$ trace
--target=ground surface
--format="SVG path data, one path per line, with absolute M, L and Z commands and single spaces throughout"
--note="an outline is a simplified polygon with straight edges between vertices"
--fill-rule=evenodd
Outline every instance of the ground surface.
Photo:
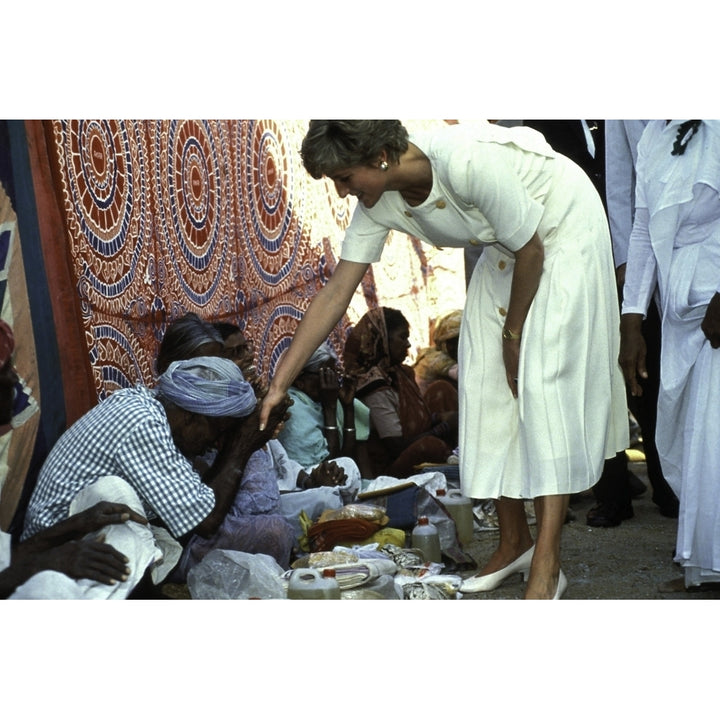
M 652 502 L 644 463 L 631 463 L 631 470 L 648 485 L 648 490 L 633 501 L 634 517 L 613 528 L 590 528 L 585 521 L 586 511 L 595 504 L 590 492 L 573 497 L 570 508 L 573 519 L 564 525 L 562 547 L 562 568 L 568 580 L 568 587 L 564 597 L 568 599 L 664 599 L 679 600 L 720 599 L 720 586 L 709 586 L 686 591 L 679 567 L 673 561 L 678 520 L 663 517 Z M 494 591 L 478 594 L 464 595 L 462 599 L 514 599 L 522 597 L 525 585 L 518 573 Z M 493 551 L 497 541 L 497 532 L 481 532 L 475 531 L 473 544 L 467 549 L 481 567 Z
M 562 567 L 569 583 L 564 599 L 619 600 L 701 600 L 720 599 L 720 585 L 686 589 L 680 569 L 673 561 L 678 520 L 663 517 L 653 503 L 644 462 L 630 464 L 631 469 L 648 487 L 645 493 L 633 501 L 634 517 L 613 528 L 591 528 L 585 522 L 586 511 L 595 504 L 592 492 L 572 497 L 569 515 L 571 519 L 564 525 L 562 545 Z M 525 585 L 519 573 L 507 579 L 499 588 L 489 592 L 463 595 L 462 600 L 521 599 Z M 481 568 L 494 550 L 497 540 L 497 531 L 476 531 L 472 543 L 465 548 Z M 159 597 L 170 599 L 190 599 L 186 586 L 165 585 Z M 472 575 L 472 571 L 457 573 L 463 576 Z

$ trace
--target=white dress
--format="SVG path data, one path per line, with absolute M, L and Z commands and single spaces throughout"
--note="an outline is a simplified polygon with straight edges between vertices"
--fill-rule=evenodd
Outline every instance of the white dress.
M 657 282 L 662 324 L 662 341 L 656 441 L 664 475 L 680 501 L 675 561 L 685 567 L 686 585 L 720 581 L 720 442 L 717 435 L 720 424 L 720 349 L 713 349 L 700 327 L 711 299 L 720 289 L 720 121 L 704 121 L 682 155 L 671 155 L 681 121 L 651 121 L 638 146 L 636 217 L 630 241 L 623 307 L 623 313 L 645 313 Z
M 410 140 L 428 156 L 433 170 L 433 188 L 421 206 L 408 206 L 398 192 L 385 192 L 373 208 L 358 207 L 345 236 L 341 257 L 358 263 L 379 261 L 388 229 L 397 229 L 439 246 L 458 247 L 486 244 L 469 285 L 461 330 L 459 353 L 460 443 L 460 471 L 463 494 L 477 498 L 504 497 L 523 498 L 580 492 L 592 486 L 600 476 L 604 460 L 627 447 L 628 429 L 624 382 L 617 362 L 619 346 L 619 315 L 610 238 L 602 202 L 584 172 L 568 159 L 555 153 L 540 134 L 526 127 L 505 128 L 490 124 L 475 126 L 451 126 Z M 537 231 L 545 246 L 543 275 L 523 329 L 519 374 L 519 398 L 515 401 L 505 379 L 501 334 L 509 301 L 515 251 L 523 247 Z

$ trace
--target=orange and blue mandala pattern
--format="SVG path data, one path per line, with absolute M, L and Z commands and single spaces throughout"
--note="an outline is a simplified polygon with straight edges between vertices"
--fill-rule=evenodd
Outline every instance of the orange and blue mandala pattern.
M 330 180 L 313 180 L 302 166 L 299 150 L 308 122 L 303 120 L 56 120 L 47 122 L 51 163 L 56 171 L 52 186 L 65 228 L 69 266 L 85 348 L 62 348 L 66 353 L 82 353 L 98 398 L 136 383 L 154 384 L 156 351 L 169 323 L 190 310 L 211 321 L 220 320 L 237 324 L 255 344 L 257 371 L 268 380 L 282 352 L 287 348 L 310 301 L 332 273 L 354 206 L 354 198 L 339 198 Z M 394 240 L 391 233 L 382 261 L 367 273 L 346 315 L 330 337 L 340 358 L 348 326 L 376 304 L 389 304 L 402 310 L 410 320 L 415 348 L 423 346 L 430 318 L 457 306 L 457 266 L 450 253 L 420 248 L 416 241 Z M 420 129 L 440 121 L 411 121 Z

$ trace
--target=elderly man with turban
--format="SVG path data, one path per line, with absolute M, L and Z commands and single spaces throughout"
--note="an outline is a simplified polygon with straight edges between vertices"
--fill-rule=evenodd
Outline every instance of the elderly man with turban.
M 23 540 L 102 500 L 124 503 L 151 522 L 147 525 L 132 521 L 101 529 L 106 541 L 128 558 L 127 578 L 110 586 L 88 580 L 73 580 L 60 573 L 42 572 L 25 584 L 25 597 L 126 597 L 151 567 L 155 582 L 165 577 L 178 559 L 182 547 L 172 538 L 183 539 L 191 532 L 208 538 L 217 531 L 234 499 L 248 457 L 271 437 L 287 408 L 285 403 L 265 430 L 258 430 L 255 394 L 235 364 L 225 358 L 205 357 L 172 363 L 160 377 L 154 389 L 139 386 L 116 391 L 81 418 L 58 440 L 43 466 L 27 510 Z M 188 460 L 215 448 L 219 450 L 216 463 L 201 477 Z

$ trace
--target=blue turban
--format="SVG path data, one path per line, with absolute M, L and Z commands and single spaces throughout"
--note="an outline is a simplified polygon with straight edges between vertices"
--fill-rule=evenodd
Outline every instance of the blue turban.
M 338 358 L 336 353 L 330 344 L 325 342 L 315 351 L 304 366 L 303 368 L 303 372 L 317 372 L 319 369 L 327 364 L 330 359 L 337 362 Z
M 229 359 L 217 357 L 200 357 L 187 360 L 172 362 L 158 380 L 156 392 L 184 410 L 205 416 L 222 417 L 245 417 L 251 414 L 257 402 L 252 386 L 246 382 L 240 369 Z

